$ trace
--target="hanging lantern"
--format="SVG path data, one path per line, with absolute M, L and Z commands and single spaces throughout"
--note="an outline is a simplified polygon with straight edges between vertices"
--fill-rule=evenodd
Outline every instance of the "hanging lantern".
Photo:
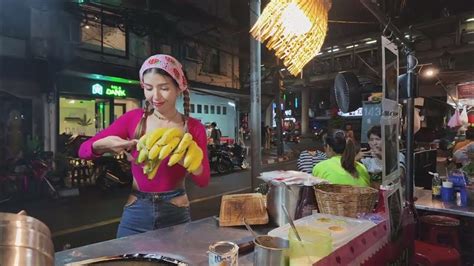
M 257 21 L 250 31 L 251 35 L 256 39 L 262 43 L 266 41 L 267 48 L 275 51 L 275 55 L 283 61 L 283 63 L 291 74 L 295 76 L 299 74 L 303 68 L 320 50 L 323 44 L 326 34 L 328 26 L 328 12 L 331 7 L 331 0 L 272 0 L 265 8 Z

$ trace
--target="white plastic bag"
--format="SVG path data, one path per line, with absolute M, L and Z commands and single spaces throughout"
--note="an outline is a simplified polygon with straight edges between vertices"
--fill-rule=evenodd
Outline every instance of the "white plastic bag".
M 467 108 L 468 107 L 464 106 L 462 111 L 460 115 L 460 123 L 465 126 L 468 126 L 468 119 Z
M 450 119 L 447 125 L 451 128 L 453 128 L 458 127 L 462 125 L 460 121 L 460 116 L 459 111 L 460 110 L 456 109 L 454 114 Z

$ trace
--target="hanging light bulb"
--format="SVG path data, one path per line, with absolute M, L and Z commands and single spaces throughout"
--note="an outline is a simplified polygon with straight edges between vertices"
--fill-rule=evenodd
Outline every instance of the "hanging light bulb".
M 296 4 L 297 3 L 291 2 L 293 3 L 288 4 L 282 14 L 281 18 L 281 22 L 284 28 L 284 34 L 290 34 L 297 35 L 306 34 L 311 28 L 312 24 L 308 17 L 304 13 Z
M 292 75 L 297 76 L 306 64 L 319 53 L 325 38 L 328 27 L 328 13 L 331 7 L 331 0 L 271 0 L 265 8 L 259 18 L 250 31 L 251 35 L 260 42 L 266 42 L 267 49 L 274 50 L 276 56 L 281 59 L 286 68 Z

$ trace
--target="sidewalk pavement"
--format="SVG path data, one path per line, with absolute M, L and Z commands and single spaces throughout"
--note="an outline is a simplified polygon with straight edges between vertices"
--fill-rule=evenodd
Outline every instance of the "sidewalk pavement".
M 284 142 L 284 151 L 283 155 L 279 156 L 277 154 L 277 146 L 272 145 L 271 149 L 266 150 L 262 148 L 262 164 L 265 165 L 283 162 L 285 161 L 296 160 L 301 152 L 302 151 L 309 148 L 314 148 L 315 144 L 313 140 L 308 138 L 302 138 L 299 143 L 292 143 Z
M 273 148 L 266 150 L 262 150 L 262 164 L 265 165 L 277 163 L 296 159 L 299 155 L 298 151 L 288 147 L 289 146 L 285 146 L 283 155 L 279 156 L 277 154 L 277 148 L 273 146 L 271 147 Z

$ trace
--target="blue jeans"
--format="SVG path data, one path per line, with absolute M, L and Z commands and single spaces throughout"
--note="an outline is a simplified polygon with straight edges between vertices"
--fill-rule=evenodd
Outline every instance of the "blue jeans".
M 131 194 L 137 198 L 125 205 L 121 220 L 118 229 L 117 238 L 145 232 L 175 225 L 188 222 L 190 221 L 190 211 L 189 207 L 179 207 L 170 202 L 171 199 L 175 197 L 185 195 L 184 189 L 178 189 L 169 192 L 159 193 L 150 193 L 137 191 L 133 191 Z

